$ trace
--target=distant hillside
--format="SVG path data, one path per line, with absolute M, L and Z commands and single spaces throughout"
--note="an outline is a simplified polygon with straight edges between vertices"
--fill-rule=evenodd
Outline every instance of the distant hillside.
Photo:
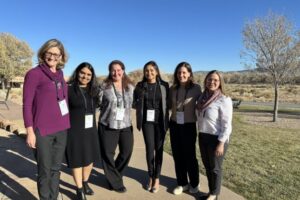
M 248 69 L 244 70 L 230 71 L 220 71 L 220 72 L 225 74 L 236 73 L 246 73 L 258 71 L 257 69 L 250 69 L 246 70 Z M 194 74 L 206 74 L 210 71 L 195 71 Z
M 272 80 L 268 73 L 259 71 L 260 70 L 255 69 L 251 69 L 249 70 L 231 71 L 225 72 L 221 72 L 223 75 L 225 83 L 234 84 L 268 84 L 272 83 Z M 142 80 L 143 75 L 143 71 L 144 70 L 140 69 L 139 70 L 135 70 L 128 73 L 128 76 L 136 83 L 141 80 Z M 196 71 L 192 74 L 194 74 L 194 80 L 198 83 L 202 84 L 205 77 L 208 72 L 209 71 Z M 161 75 L 164 80 L 170 83 L 174 82 L 173 81 L 173 73 L 167 73 L 161 72 Z M 300 84 L 300 70 L 296 73 L 295 77 L 290 83 L 296 84 Z M 97 78 L 100 82 L 107 76 L 101 76 Z

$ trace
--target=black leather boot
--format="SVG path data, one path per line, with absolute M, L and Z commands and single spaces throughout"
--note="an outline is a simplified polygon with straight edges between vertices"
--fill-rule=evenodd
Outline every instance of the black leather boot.
M 83 189 L 85 194 L 88 195 L 93 195 L 94 193 L 94 192 L 89 186 L 87 181 L 85 182 L 83 182 Z
M 76 192 L 77 200 L 87 200 L 83 190 L 83 188 L 77 188 Z

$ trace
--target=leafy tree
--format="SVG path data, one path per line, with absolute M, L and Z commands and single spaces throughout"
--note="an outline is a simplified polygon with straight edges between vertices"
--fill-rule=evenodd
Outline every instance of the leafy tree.
M 19 76 L 24 76 L 25 72 L 32 66 L 32 60 L 33 52 L 27 43 L 23 41 L 18 40 L 16 37 L 10 34 L 6 33 L 0 33 L 0 82 L 1 82 L 3 87 L 5 87 L 3 83 L 7 83 L 11 81 L 14 77 Z
M 299 69 L 300 51 L 300 35 L 293 30 L 293 25 L 284 16 L 275 14 L 271 12 L 266 16 L 261 18 L 257 18 L 253 21 L 246 24 L 243 30 L 243 39 L 245 50 L 242 55 L 248 62 L 249 66 L 254 66 L 272 78 L 272 83 L 274 87 L 274 99 L 273 122 L 277 122 L 279 90 L 279 85 L 283 84 L 293 77 L 292 76 Z

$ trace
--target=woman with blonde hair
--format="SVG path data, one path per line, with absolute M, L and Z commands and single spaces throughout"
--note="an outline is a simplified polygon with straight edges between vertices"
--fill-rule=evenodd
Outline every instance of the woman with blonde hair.
M 26 73 L 23 91 L 23 116 L 27 134 L 26 142 L 29 147 L 34 149 L 35 159 L 36 157 L 38 170 L 37 185 L 40 200 L 56 200 L 58 196 L 59 190 L 60 170 L 65 151 L 67 139 L 67 129 L 70 127 L 68 105 L 68 96 L 67 85 L 64 79 L 62 69 L 67 61 L 67 55 L 63 45 L 58 39 L 50 39 L 38 50 L 38 57 L 39 65 L 30 70 Z
M 217 70 L 214 70 L 209 72 L 205 78 L 204 83 L 205 89 L 198 101 L 198 121 L 199 143 L 202 161 L 206 170 L 207 180 L 208 178 L 209 194 L 205 196 L 201 199 L 216 200 L 220 193 L 222 173 L 222 164 L 228 145 L 230 135 L 232 131 L 232 114 L 233 110 L 231 98 L 225 95 L 225 87 L 223 79 L 221 75 Z

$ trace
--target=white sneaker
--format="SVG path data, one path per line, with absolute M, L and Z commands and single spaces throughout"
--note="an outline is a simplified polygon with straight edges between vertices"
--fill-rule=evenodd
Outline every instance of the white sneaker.
M 177 186 L 175 189 L 174 187 L 173 194 L 178 195 L 182 194 L 182 192 L 187 191 L 189 189 L 189 185 L 188 184 L 183 186 Z
M 191 185 L 189 188 L 189 193 L 194 194 L 199 192 L 199 185 L 193 188 Z

